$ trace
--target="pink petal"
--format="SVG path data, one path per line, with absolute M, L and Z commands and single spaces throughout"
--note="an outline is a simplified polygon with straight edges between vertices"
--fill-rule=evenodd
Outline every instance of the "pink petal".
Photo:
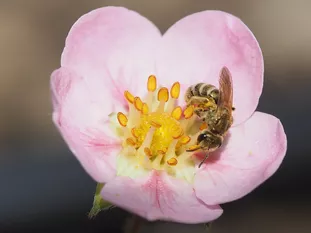
M 257 106 L 259 98 L 262 92 L 263 82 L 263 58 L 260 48 L 256 39 L 247 26 L 239 19 L 227 13 L 219 11 L 205 11 L 185 17 L 173 25 L 165 34 L 162 41 L 157 58 L 157 74 L 163 84 L 170 85 L 177 80 L 179 80 L 182 88 L 181 97 L 188 86 L 201 82 L 209 83 L 218 87 L 219 74 L 222 67 L 227 66 L 232 73 L 234 89 L 234 105 L 237 109 L 234 113 L 234 125 L 241 123 L 251 116 Z
M 105 185 L 102 191 L 102 195 L 104 199 L 115 204 L 120 207 L 126 209 L 143 217 L 150 221 L 159 220 L 165 220 L 186 223 L 200 223 L 212 221 L 220 216 L 223 211 L 219 206 L 208 206 L 196 198 L 192 185 L 189 184 L 184 181 L 173 178 L 164 173 L 156 172 L 152 172 L 148 177 L 131 179 L 128 177 L 117 177 L 113 180 Z
M 287 139 L 281 122 L 275 117 L 271 115 L 259 112 L 255 112 L 245 123 L 231 129 L 228 138 L 227 144 L 223 145 L 223 149 L 210 155 L 210 159 L 197 173 L 195 179 L 195 191 L 198 198 L 209 204 L 220 204 L 238 199 L 249 193 L 275 173 L 282 161 L 285 155 L 287 147 Z
M 113 110 L 122 110 L 122 104 L 117 102 L 117 100 L 111 101 L 110 93 L 100 91 L 100 87 L 103 87 L 104 82 L 98 82 L 105 79 L 92 79 L 89 81 L 78 75 L 74 72 L 66 68 L 61 68 L 53 72 L 51 79 L 51 86 L 54 105 L 53 120 L 73 153 L 77 158 L 88 173 L 98 182 L 108 182 L 115 174 L 115 166 L 116 156 L 119 152 L 121 147 L 119 139 L 115 136 L 110 127 L 108 116 Z
M 142 16 L 137 13 L 121 7 L 104 7 L 92 11 L 82 16 L 73 26 L 70 31 L 66 41 L 66 46 L 63 52 L 61 64 L 74 70 L 81 75 L 90 79 L 95 77 L 99 78 L 107 72 L 111 75 L 112 81 L 106 88 L 117 88 L 122 95 L 125 89 L 129 90 L 135 94 L 141 94 L 146 88 L 146 81 L 149 75 L 154 74 L 154 54 L 158 46 L 161 35 L 159 31 L 152 23 Z

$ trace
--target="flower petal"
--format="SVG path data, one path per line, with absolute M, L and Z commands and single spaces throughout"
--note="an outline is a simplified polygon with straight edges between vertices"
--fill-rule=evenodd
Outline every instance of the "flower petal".
M 99 90 L 102 85 L 91 81 L 99 81 L 104 79 L 93 79 L 89 82 L 82 77 L 78 75 L 73 71 L 66 68 L 60 68 L 52 73 L 51 80 L 51 86 L 54 105 L 53 120 L 59 130 L 69 146 L 71 150 L 89 174 L 98 182 L 107 182 L 115 175 L 116 157 L 121 148 L 119 139 L 115 135 L 110 128 L 110 123 L 108 114 L 118 106 L 120 111 L 123 105 L 119 104 L 114 105 L 117 101 L 112 102 L 110 95 Z
M 107 89 L 113 86 L 123 94 L 124 90 L 126 89 L 139 94 L 145 89 L 145 84 L 148 76 L 154 73 L 154 54 L 161 37 L 159 30 L 149 21 L 145 18 L 137 13 L 121 7 L 104 7 L 92 11 L 84 15 L 74 24 L 69 33 L 66 42 L 66 46 L 63 52 L 61 64 L 74 70 L 83 76 L 88 77 L 99 77 L 108 71 L 113 81 L 107 87 Z
M 170 85 L 178 79 L 181 84 L 181 97 L 189 86 L 200 82 L 209 83 L 218 87 L 219 74 L 222 67 L 227 66 L 232 74 L 234 89 L 234 105 L 237 109 L 234 112 L 234 126 L 248 119 L 257 107 L 259 98 L 262 92 L 263 82 L 263 59 L 261 51 L 257 41 L 253 34 L 241 20 L 227 13 L 219 11 L 204 11 L 185 17 L 176 23 L 164 34 L 157 58 L 157 74 L 163 84 Z
M 211 221 L 219 217 L 223 211 L 219 206 L 208 206 L 196 198 L 192 186 L 184 181 L 173 178 L 164 173 L 154 172 L 147 177 L 135 179 L 131 179 L 127 177 L 118 177 L 105 185 L 102 191 L 102 195 L 104 199 L 114 204 L 137 214 L 150 221 L 159 220 L 165 220 L 184 223 L 202 223 Z
M 244 123 L 231 129 L 227 144 L 220 150 L 212 154 L 210 159 L 196 174 L 194 187 L 195 187 L 196 196 L 208 204 L 219 204 L 239 199 L 253 190 L 276 172 L 282 161 L 286 153 L 287 145 L 287 141 L 285 132 L 281 123 L 278 119 L 271 115 L 259 112 L 255 112 L 253 116 Z

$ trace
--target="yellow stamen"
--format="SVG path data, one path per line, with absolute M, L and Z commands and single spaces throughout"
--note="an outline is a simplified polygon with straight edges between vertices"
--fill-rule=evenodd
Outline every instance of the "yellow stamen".
M 139 136 L 139 133 L 137 129 L 136 128 L 132 128 L 131 131 L 132 135 L 136 138 L 140 137 Z
M 174 129 L 173 131 L 172 138 L 177 139 L 181 137 L 184 133 L 184 132 L 180 127 L 179 129 L 175 131 Z
M 175 82 L 172 87 L 170 91 L 171 97 L 175 99 L 178 99 L 179 98 L 180 90 L 180 84 L 179 82 Z
M 189 152 L 195 151 L 201 149 L 200 145 L 193 145 L 189 147 L 188 147 L 186 151 Z
M 168 89 L 164 87 L 162 89 L 161 87 L 158 93 L 158 99 L 160 102 L 164 101 L 162 102 L 167 102 L 169 98 L 169 96 Z
M 184 110 L 184 115 L 185 119 L 188 119 L 193 116 L 194 111 L 194 107 L 192 105 L 188 107 Z
M 181 118 L 182 114 L 182 108 L 179 106 L 178 106 L 172 111 L 171 116 L 177 120 L 179 120 Z
M 129 103 L 133 104 L 134 102 L 134 97 L 129 91 L 125 91 L 124 94 L 125 97 Z
M 135 108 L 139 111 L 142 111 L 143 103 L 139 97 L 135 97 L 134 100 L 134 104 Z
M 126 116 L 121 112 L 120 111 L 117 115 L 117 119 L 118 119 L 120 125 L 124 127 L 128 126 L 127 125 L 128 120 Z
M 135 141 L 131 138 L 127 138 L 126 141 L 127 144 L 131 146 L 135 146 L 136 145 Z
M 144 153 L 149 157 L 152 157 L 152 153 L 149 147 L 145 147 L 144 149 Z
M 180 144 L 184 145 L 190 142 L 191 138 L 188 136 L 184 136 L 179 140 Z
M 157 122 L 153 121 L 151 121 L 151 125 L 156 128 L 160 128 L 161 126 L 161 124 Z
M 168 165 L 173 166 L 177 165 L 178 161 L 176 158 L 172 158 L 168 160 L 167 163 Z
M 149 110 L 148 105 L 145 103 L 143 103 L 142 109 L 142 113 L 146 115 L 147 113 L 148 115 Z
M 207 129 L 208 126 L 206 122 L 203 122 L 200 127 L 199 129 L 202 130 Z
M 156 90 L 157 84 L 156 77 L 154 75 L 150 75 L 148 79 L 147 86 L 148 91 L 152 92 Z
M 133 95 L 128 91 L 124 91 L 124 95 L 129 105 L 129 112 L 125 114 L 121 113 L 116 114 L 119 122 L 121 126 L 117 127 L 118 135 L 123 138 L 122 149 L 117 161 L 117 174 L 127 176 L 134 177 L 143 175 L 152 170 L 165 171 L 170 175 L 191 182 L 195 173 L 195 163 L 190 153 L 187 153 L 185 145 L 192 141 L 190 140 L 196 138 L 194 134 L 199 133 L 198 126 L 194 125 L 194 121 L 197 119 L 194 113 L 194 107 L 191 106 L 184 110 L 179 106 L 175 106 L 180 96 L 181 86 L 179 82 L 175 82 L 169 90 L 167 87 L 157 88 L 157 80 L 155 75 L 149 76 L 147 85 L 148 93 L 144 100 L 137 96 Z M 200 146 L 195 145 L 188 148 L 193 149 Z

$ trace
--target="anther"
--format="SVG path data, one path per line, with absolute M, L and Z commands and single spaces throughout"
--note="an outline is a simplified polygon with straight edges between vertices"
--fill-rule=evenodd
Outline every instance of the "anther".
M 121 126 L 126 127 L 127 125 L 128 120 L 126 116 L 121 112 L 120 111 L 117 115 L 117 117 L 118 121 Z
M 179 98 L 180 90 L 180 84 L 179 82 L 175 82 L 171 88 L 170 93 L 172 98 L 177 99 Z
M 198 129 L 202 130 L 207 129 L 208 126 L 206 122 L 203 122 L 200 126 L 200 128 Z
M 145 103 L 143 103 L 142 109 L 142 113 L 146 115 L 147 113 L 148 115 L 149 110 L 148 105 Z
M 136 138 L 140 137 L 139 136 L 139 133 L 136 128 L 132 128 L 131 131 L 132 135 Z
M 150 123 L 153 127 L 158 128 L 162 127 L 160 126 L 162 125 L 154 121 L 150 121 L 152 122 Z
M 134 100 L 134 105 L 137 110 L 142 111 L 143 103 L 139 97 L 135 97 Z
M 124 95 L 128 102 L 133 104 L 134 100 L 134 96 L 128 91 L 126 91 L 125 90 Z
M 158 101 L 162 102 L 160 101 L 167 102 L 169 98 L 169 96 L 168 89 L 164 87 L 162 89 L 161 87 L 158 93 Z
M 191 138 L 188 136 L 183 136 L 180 140 L 179 142 L 183 145 L 184 145 L 190 142 Z
M 148 91 L 152 91 L 151 92 L 155 91 L 157 86 L 156 77 L 154 75 L 150 75 L 148 79 L 147 86 Z
M 172 138 L 177 139 L 181 137 L 182 135 L 183 137 L 184 132 L 182 128 L 177 129 L 179 130 L 173 131 Z
M 177 120 L 179 120 L 180 119 L 182 114 L 182 110 L 180 106 L 178 106 L 172 111 L 171 116 Z
M 190 116 L 191 118 L 194 112 L 194 108 L 192 105 L 188 107 L 184 110 L 184 116 L 187 120 L 188 118 L 189 120 Z
M 127 138 L 126 141 L 127 144 L 133 146 L 137 145 L 136 144 L 135 141 L 131 138 Z
M 145 147 L 144 149 L 144 153 L 149 157 L 152 157 L 152 153 L 149 147 Z
M 167 159 L 167 164 L 171 166 L 173 166 L 177 165 L 178 162 L 176 158 L 172 158 L 168 160 Z

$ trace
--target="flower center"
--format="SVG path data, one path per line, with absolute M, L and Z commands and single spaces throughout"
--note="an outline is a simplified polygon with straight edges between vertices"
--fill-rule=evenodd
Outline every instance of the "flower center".
M 175 82 L 171 87 L 170 91 L 164 87 L 157 89 L 157 84 L 156 77 L 152 75 L 148 78 L 147 88 L 148 92 L 144 102 L 138 97 L 134 97 L 130 92 L 125 91 L 124 95 L 129 104 L 129 112 L 127 115 L 120 112 L 116 116 L 121 127 L 121 131 L 120 135 L 123 139 L 123 149 L 121 153 L 122 160 L 125 157 L 127 161 L 125 166 L 132 166 L 129 164 L 133 163 L 135 168 L 142 168 L 146 170 L 165 170 L 171 174 L 176 175 L 176 168 L 182 169 L 191 167 L 193 174 L 194 163 L 189 152 L 186 152 L 185 147 L 192 139 L 196 140 L 197 134 L 193 135 L 190 130 L 195 121 L 194 110 L 192 106 L 188 107 L 183 111 L 181 107 L 176 105 L 180 92 L 180 86 L 179 82 Z M 196 132 L 200 131 L 197 128 Z

